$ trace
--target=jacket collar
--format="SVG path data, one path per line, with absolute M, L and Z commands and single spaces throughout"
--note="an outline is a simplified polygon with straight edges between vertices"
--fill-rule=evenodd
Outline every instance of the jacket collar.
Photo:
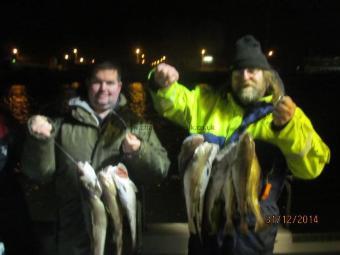
M 74 97 L 76 98 L 71 98 L 68 103 L 72 110 L 71 113 L 74 118 L 82 122 L 93 125 L 97 127 L 100 126 L 100 121 L 98 116 L 91 106 L 89 105 L 88 101 L 84 100 L 83 99 L 79 97 Z M 125 96 L 121 93 L 119 97 L 118 102 L 114 108 L 115 111 L 117 111 L 124 106 L 127 105 L 127 100 Z

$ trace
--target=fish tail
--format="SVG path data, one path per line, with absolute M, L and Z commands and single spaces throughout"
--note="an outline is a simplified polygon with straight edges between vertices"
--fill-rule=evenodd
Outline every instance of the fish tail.
M 235 200 L 235 192 L 232 178 L 230 170 L 227 175 L 226 183 L 223 188 L 223 191 L 225 203 L 225 209 L 226 221 L 224 231 L 225 234 L 230 234 L 232 233 L 234 229 L 233 222 L 234 206 Z
M 248 234 L 249 228 L 248 230 L 248 225 L 245 218 L 245 215 L 241 216 L 240 230 L 242 234 L 246 234 L 244 235 Z
M 261 171 L 259 163 L 257 159 L 256 155 L 254 155 L 251 168 L 249 177 L 249 181 L 247 185 L 247 203 L 250 210 L 254 215 L 256 219 L 256 222 L 255 231 L 262 229 L 264 225 L 264 221 L 262 215 L 259 202 L 258 195 L 260 180 L 260 171 Z
M 96 255 L 102 255 L 104 251 L 106 235 L 107 221 L 107 219 L 104 206 L 100 199 L 96 196 L 93 196 L 90 200 L 91 211 L 92 231 L 92 245 L 93 254 Z

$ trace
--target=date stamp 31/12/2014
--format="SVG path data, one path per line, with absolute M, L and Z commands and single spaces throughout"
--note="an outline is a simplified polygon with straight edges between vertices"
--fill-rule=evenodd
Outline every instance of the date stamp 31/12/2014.
M 266 224 L 318 224 L 319 222 L 319 216 L 317 215 L 265 215 L 264 218 Z

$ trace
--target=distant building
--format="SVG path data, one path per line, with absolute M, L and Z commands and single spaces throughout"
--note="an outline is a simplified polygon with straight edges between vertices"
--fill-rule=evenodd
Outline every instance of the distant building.
M 302 71 L 308 73 L 315 73 L 334 72 L 340 72 L 340 56 L 336 56 L 334 57 L 317 57 L 309 58 L 305 59 L 303 69 Z

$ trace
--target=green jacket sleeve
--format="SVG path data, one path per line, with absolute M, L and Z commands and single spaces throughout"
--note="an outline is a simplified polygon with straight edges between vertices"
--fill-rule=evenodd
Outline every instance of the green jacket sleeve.
M 316 132 L 313 127 L 311 122 L 301 109 L 297 108 L 294 116 L 290 122 L 281 131 L 274 131 L 274 136 L 275 142 L 285 156 L 287 161 L 288 166 L 294 176 L 303 179 L 313 179 L 320 175 L 325 166 L 330 160 L 330 151 L 328 147 Z
M 195 89 L 191 91 L 182 85 L 177 82 L 166 88 L 162 88 L 155 91 L 151 91 L 151 95 L 155 108 L 159 114 L 168 119 L 180 125 L 189 130 L 190 130 L 190 124 L 195 123 L 196 115 L 192 113 L 196 112 L 198 100 L 199 88 Z
M 26 175 L 35 180 L 40 181 L 47 181 L 51 179 L 55 171 L 56 166 L 55 163 L 55 150 L 54 139 L 56 132 L 56 124 L 49 120 L 52 124 L 53 128 L 50 138 L 43 138 L 37 135 L 33 134 L 29 127 L 32 120 L 33 119 L 29 119 L 28 124 L 28 132 L 23 146 L 23 150 L 21 158 L 22 170 Z
M 168 171 L 170 164 L 167 154 L 166 150 L 162 146 L 154 130 L 151 125 L 144 124 L 131 131 L 138 136 L 141 140 L 141 146 L 138 152 L 130 154 L 123 154 L 123 162 L 127 167 L 133 178 L 138 183 L 147 184 L 154 183 L 158 183 L 167 176 Z

